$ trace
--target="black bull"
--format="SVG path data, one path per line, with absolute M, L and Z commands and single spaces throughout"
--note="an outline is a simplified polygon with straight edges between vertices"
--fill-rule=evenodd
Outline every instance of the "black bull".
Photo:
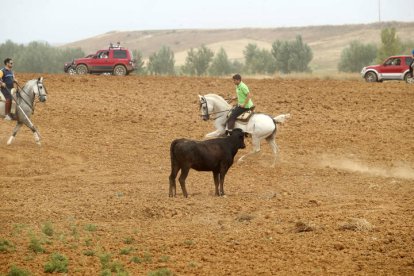
M 224 138 L 220 138 L 203 141 L 197 141 L 186 139 L 178 139 L 173 141 L 170 148 L 171 160 L 171 173 L 169 179 L 169 196 L 173 198 L 176 194 L 176 176 L 181 169 L 179 180 L 184 197 L 189 197 L 185 186 L 185 181 L 191 168 L 200 171 L 212 171 L 215 185 L 215 196 L 224 196 L 223 186 L 225 175 L 233 163 L 234 157 L 240 148 L 245 148 L 244 139 L 244 133 L 239 129 L 235 129 L 230 136 Z

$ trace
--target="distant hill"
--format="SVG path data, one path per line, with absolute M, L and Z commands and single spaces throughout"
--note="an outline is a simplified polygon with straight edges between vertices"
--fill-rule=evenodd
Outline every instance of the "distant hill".
M 384 22 L 380 23 L 349 25 L 335 25 L 300 27 L 270 28 L 217 29 L 191 29 L 169 30 L 135 31 L 113 31 L 86 39 L 59 46 L 62 47 L 80 47 L 87 53 L 93 53 L 97 50 L 107 47 L 110 42 L 118 42 L 131 49 L 139 49 L 147 57 L 165 45 L 171 48 L 175 54 L 176 65 L 183 65 L 189 48 L 197 48 L 203 44 L 216 52 L 221 46 L 225 49 L 230 59 L 243 61 L 243 49 L 249 43 L 256 43 L 259 47 L 270 49 L 272 43 L 276 40 L 292 40 L 298 35 L 302 35 L 304 41 L 312 48 L 314 55 L 311 65 L 314 72 L 321 72 L 336 71 L 341 52 L 353 39 L 366 43 L 380 44 L 380 30 L 385 27 L 396 27 L 398 36 L 403 40 L 414 39 L 414 22 Z

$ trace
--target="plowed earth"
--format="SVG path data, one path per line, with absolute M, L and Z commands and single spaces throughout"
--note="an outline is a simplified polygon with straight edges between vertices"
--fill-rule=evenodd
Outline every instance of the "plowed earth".
M 176 198 L 168 198 L 168 179 L 170 167 L 169 147 L 172 140 L 179 138 L 203 139 L 205 134 L 214 130 L 213 123 L 201 121 L 199 115 L 197 94 L 215 93 L 225 96 L 234 95 L 234 84 L 228 79 L 172 77 L 137 77 L 45 75 L 45 83 L 50 96 L 45 104 L 37 103 L 33 119 L 43 138 L 41 147 L 37 146 L 30 131 L 23 127 L 12 146 L 5 146 L 15 123 L 0 122 L 0 246 L 0 273 L 6 274 L 12 265 L 29 270 L 36 275 L 43 274 L 45 265 L 52 253 L 58 252 L 68 258 L 68 275 L 96 275 L 107 269 L 126 271 L 131 275 L 142 275 L 165 268 L 177 275 L 337 274 L 414 275 L 414 87 L 401 82 L 367 84 L 362 81 L 266 79 L 245 81 L 253 94 L 257 110 L 274 115 L 290 112 L 292 116 L 287 123 L 278 127 L 277 142 L 280 152 L 276 167 L 270 168 L 271 148 L 263 141 L 261 155 L 233 165 L 225 180 L 226 197 L 215 197 L 212 173 L 191 171 L 187 181 L 188 198 L 183 198 L 178 185 Z M 30 246 L 37 239 L 45 252 L 35 253 Z M 247 139 L 247 148 L 239 151 L 237 158 L 251 150 L 251 141 Z M 18 74 L 21 83 L 38 75 Z M 110 264 L 100 261 L 106 253 L 111 255 Z

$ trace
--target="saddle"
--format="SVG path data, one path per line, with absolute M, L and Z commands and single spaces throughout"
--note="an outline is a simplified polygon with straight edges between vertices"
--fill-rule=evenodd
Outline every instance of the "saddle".
M 254 113 L 255 106 L 252 106 L 252 107 L 237 117 L 236 120 L 237 121 L 244 123 L 246 123 L 248 122 L 250 118 Z M 230 111 L 227 116 L 228 119 L 232 111 Z

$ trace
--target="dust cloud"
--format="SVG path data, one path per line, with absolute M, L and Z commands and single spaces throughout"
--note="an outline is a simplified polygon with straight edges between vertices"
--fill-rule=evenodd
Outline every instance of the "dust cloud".
M 391 177 L 405 179 L 414 179 L 414 169 L 409 165 L 405 163 L 401 162 L 396 162 L 394 166 L 389 168 L 380 166 L 376 166 L 368 165 L 354 157 L 340 157 L 327 155 L 323 155 L 320 162 L 320 166 L 326 167 L 349 171 L 352 172 L 363 173 L 381 177 Z

